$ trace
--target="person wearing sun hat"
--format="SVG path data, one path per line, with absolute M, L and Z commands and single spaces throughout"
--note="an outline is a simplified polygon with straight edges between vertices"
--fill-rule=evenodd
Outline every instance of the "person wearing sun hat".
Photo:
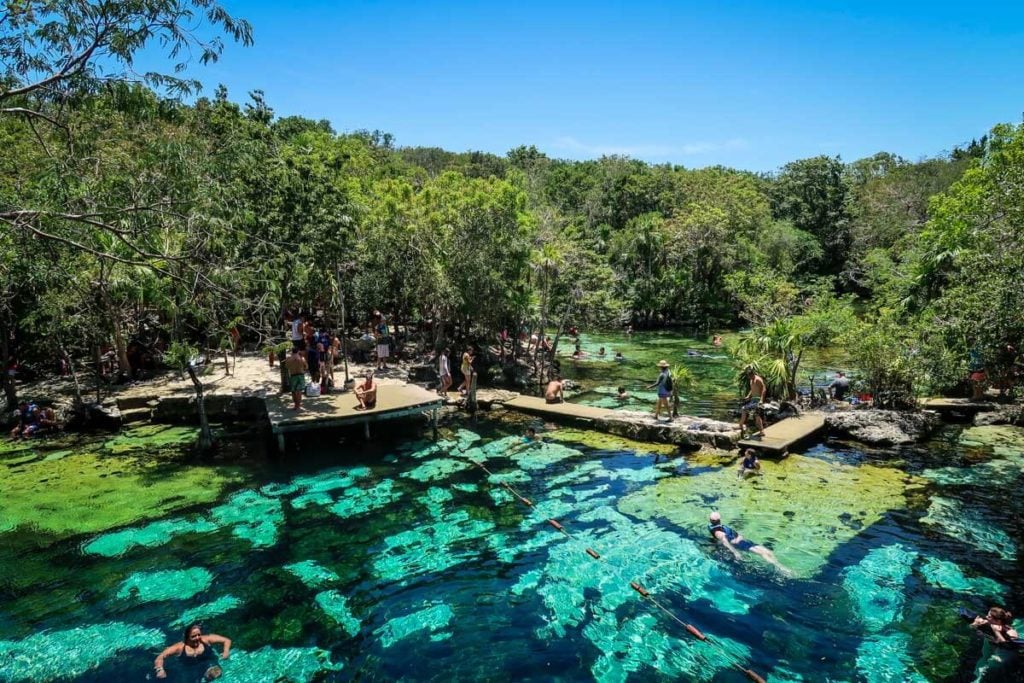
M 662 360 L 657 364 L 660 369 L 660 373 L 655 383 L 649 386 L 648 389 L 657 389 L 658 398 L 654 413 L 655 421 L 660 418 L 661 409 L 664 408 L 670 420 L 672 415 L 669 400 L 672 394 L 673 382 L 669 367 L 667 360 Z

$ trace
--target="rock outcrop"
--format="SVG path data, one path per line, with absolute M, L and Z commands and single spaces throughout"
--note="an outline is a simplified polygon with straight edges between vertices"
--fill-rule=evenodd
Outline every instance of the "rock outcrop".
M 1015 404 L 1000 406 L 1000 407 L 993 411 L 985 412 L 978 412 L 974 418 L 974 426 L 1002 425 L 1024 426 L 1024 405 Z
M 846 437 L 869 445 L 882 446 L 906 445 L 921 441 L 931 434 L 939 425 L 941 421 L 937 414 L 926 412 L 908 412 L 888 410 L 854 410 L 828 414 L 825 419 L 826 427 L 830 433 Z
M 734 448 L 739 438 L 739 433 L 734 424 L 708 419 L 685 416 L 680 416 L 670 421 L 663 420 L 655 421 L 651 412 L 627 411 L 614 411 L 610 416 L 596 420 L 596 426 L 603 431 L 634 440 L 661 443 L 669 443 L 694 448 L 708 446 L 728 450 Z

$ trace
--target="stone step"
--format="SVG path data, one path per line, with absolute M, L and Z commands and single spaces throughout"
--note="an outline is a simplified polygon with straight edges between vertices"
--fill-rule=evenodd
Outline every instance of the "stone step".
M 147 407 L 141 407 L 137 408 L 133 408 L 121 411 L 121 415 L 123 424 L 146 422 L 150 421 L 152 414 L 151 408 Z
M 118 408 L 122 411 L 149 407 L 149 403 L 158 397 L 150 395 L 131 395 L 127 396 L 117 397 L 116 401 Z

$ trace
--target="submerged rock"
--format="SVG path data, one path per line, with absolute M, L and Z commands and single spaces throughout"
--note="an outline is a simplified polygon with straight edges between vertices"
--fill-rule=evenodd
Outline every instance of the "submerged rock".
M 977 426 L 1000 425 L 1011 425 L 1020 427 L 1024 427 L 1024 406 L 1017 404 L 1012 405 L 1002 406 L 993 411 L 980 411 L 975 414 L 974 423 Z
M 826 416 L 825 423 L 828 430 L 869 445 L 887 446 L 912 444 L 921 441 L 931 434 L 941 424 L 937 414 L 925 412 L 909 412 L 886 410 L 855 410 L 851 411 L 831 413 Z
M 434 634 L 447 627 L 454 615 L 450 606 L 444 603 L 439 603 L 407 615 L 393 619 L 374 632 L 379 637 L 384 648 L 389 648 L 397 642 L 419 631 L 427 631 Z M 451 633 L 442 635 L 449 637 Z M 440 639 L 435 636 L 432 640 Z

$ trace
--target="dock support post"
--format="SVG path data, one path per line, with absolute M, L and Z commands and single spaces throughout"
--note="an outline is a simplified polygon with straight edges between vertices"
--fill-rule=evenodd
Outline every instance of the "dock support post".
M 438 416 L 439 410 L 435 407 L 432 411 L 432 428 L 433 438 L 436 442 L 438 435 Z
M 364 436 L 366 440 L 370 440 L 371 436 L 370 429 L 370 424 L 368 420 L 364 422 Z
M 286 451 L 285 444 L 285 437 L 284 433 L 279 433 L 275 436 L 277 436 L 277 440 L 278 450 L 281 455 L 284 455 Z
M 469 386 L 468 386 L 466 406 L 468 411 L 471 413 L 475 413 L 477 409 L 477 380 L 478 376 L 475 370 L 471 371 Z

